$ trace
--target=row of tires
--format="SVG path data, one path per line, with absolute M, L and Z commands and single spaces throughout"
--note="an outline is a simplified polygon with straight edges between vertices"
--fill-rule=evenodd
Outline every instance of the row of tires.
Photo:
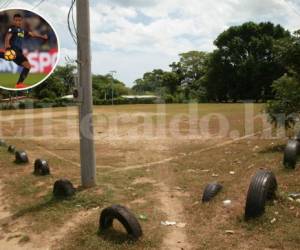
M 265 206 L 267 201 L 276 198 L 277 182 L 275 175 L 271 171 L 265 170 L 259 170 L 252 178 L 248 190 L 246 199 L 245 212 L 245 219 L 249 219 L 257 217 L 263 214 L 265 210 Z M 202 198 L 202 202 L 207 202 L 211 201 L 213 197 L 214 197 L 222 190 L 223 186 L 217 183 L 208 184 L 204 190 Z
M 123 206 L 119 205 L 113 205 L 104 209 L 103 209 L 100 215 L 99 226 L 99 231 L 104 232 L 110 228 L 111 228 L 115 219 L 119 221 L 123 225 L 127 232 L 133 240 L 137 240 L 143 234 L 141 226 L 138 220 L 134 214 L 127 208 Z M 76 189 L 72 183 L 72 182 L 66 179 L 61 179 L 56 181 L 53 186 L 53 196 L 57 199 L 64 199 L 72 197 L 76 194 Z M 12 154 L 15 154 L 15 164 L 29 164 L 29 158 L 26 152 L 22 150 L 17 150 L 15 146 L 11 145 L 7 146 L 6 142 L 0 138 L 0 146 L 7 147 L 7 151 Z M 34 163 L 34 174 L 40 176 L 50 175 L 50 168 L 48 162 L 45 160 L 40 159 L 36 159 Z
M 6 142 L 2 139 L 0 139 L 0 146 L 3 147 L 7 147 L 7 151 L 12 154 L 15 154 L 15 163 L 18 164 L 25 164 L 29 163 L 29 159 L 27 154 L 25 151 L 21 150 L 17 150 L 15 146 L 13 145 L 11 145 L 7 146 Z M 47 161 L 45 160 L 40 159 L 36 159 L 34 163 L 34 174 L 37 175 L 42 175 L 40 176 L 49 175 L 50 173 L 50 169 Z
M 261 215 L 265 212 L 265 207 L 268 201 L 272 200 L 276 198 L 276 192 L 278 187 L 276 178 L 274 174 L 270 171 L 266 170 L 259 170 L 252 178 L 250 184 L 247 194 L 246 200 L 245 211 L 245 220 L 257 217 Z M 114 219 L 119 220 L 124 227 L 132 238 L 137 239 L 142 235 L 142 230 L 140 225 L 134 214 L 130 212 L 127 208 L 119 205 L 114 205 L 103 210 L 100 216 L 99 228 L 102 232 L 111 227 Z M 222 190 L 223 186 L 217 183 L 208 184 L 205 189 L 203 194 L 202 201 L 207 202 L 209 201 Z
M 259 170 L 252 179 L 247 194 L 245 210 L 245 219 L 250 219 L 259 216 L 264 213 L 266 204 L 268 200 L 272 200 L 276 197 L 277 183 L 275 176 L 271 171 L 263 170 Z M 113 205 L 102 210 L 101 215 L 100 213 L 99 228 L 100 232 L 105 232 L 107 229 L 111 228 L 115 219 L 119 221 L 124 227 L 133 240 L 137 240 L 143 234 L 141 225 L 135 215 L 126 207 L 119 205 Z M 53 193 L 55 197 L 66 197 L 74 195 L 76 191 L 71 182 L 67 180 L 59 180 L 54 185 Z M 205 188 L 202 199 L 203 202 L 209 202 L 222 188 L 221 184 L 213 183 L 215 184 L 210 184 Z
M 271 171 L 263 170 L 259 170 L 256 174 L 252 179 L 249 187 L 246 199 L 245 212 L 245 218 L 247 219 L 257 217 L 264 213 L 265 209 L 266 202 L 275 198 L 276 196 L 277 185 L 277 181 L 275 175 Z M 300 132 L 294 138 L 289 140 L 284 150 L 284 155 L 283 164 L 286 168 L 295 169 L 299 158 L 300 152 Z M 223 186 L 217 183 L 211 183 L 206 186 L 204 190 L 202 198 L 202 202 L 208 202 L 222 190 Z
M 252 178 L 247 193 L 245 209 L 245 219 L 256 218 L 264 213 L 266 204 L 268 200 L 272 200 L 276 197 L 277 183 L 276 177 L 271 171 L 265 170 L 259 170 Z M 100 231 L 105 231 L 113 225 L 113 220 L 116 219 L 122 224 L 130 236 L 134 239 L 138 239 L 142 234 L 142 229 L 140 224 L 134 214 L 126 207 L 119 205 L 114 205 L 102 210 L 100 217 L 99 226 Z M 300 150 L 300 134 L 292 140 L 289 140 L 284 152 L 284 166 L 291 168 L 295 168 Z M 76 190 L 71 182 L 65 179 L 55 181 L 53 188 L 53 195 L 57 198 L 65 198 L 70 197 L 76 194 Z M 207 185 L 203 193 L 202 202 L 208 202 L 222 190 L 223 186 L 217 183 L 213 183 Z M 37 159 L 34 164 L 34 174 L 39 175 L 46 175 L 50 174 L 49 164 L 45 160 Z M 24 164 L 30 162 L 25 151 L 19 151 L 12 145 L 7 148 L 10 153 L 15 153 L 15 162 L 18 164 Z M 0 146 L 4 146 L 6 145 L 4 141 L 0 139 Z

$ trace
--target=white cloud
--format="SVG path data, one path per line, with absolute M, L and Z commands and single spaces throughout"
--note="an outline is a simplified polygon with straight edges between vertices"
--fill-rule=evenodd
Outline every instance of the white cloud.
M 171 56 L 167 56 L 161 57 L 161 54 L 151 53 L 143 53 L 143 56 L 139 53 L 132 53 L 134 52 L 127 53 L 119 51 L 112 52 L 94 52 L 92 56 L 94 60 L 93 66 L 92 68 L 93 72 L 97 72 L 101 74 L 106 74 L 112 70 L 117 70 L 117 77 L 120 79 L 125 79 L 124 81 L 127 85 L 132 83 L 125 80 L 130 79 L 136 80 L 138 78 L 142 77 L 145 72 L 150 71 L 156 68 L 161 68 L 167 71 L 169 63 L 178 59 L 177 55 Z M 159 60 L 156 59 L 159 58 Z
M 232 25 L 238 25 L 247 21 L 270 21 L 279 24 L 292 31 L 299 28 L 300 18 L 300 6 L 298 0 L 223 0 L 217 1 L 205 0 L 102 0 L 100 1 L 91 1 L 91 23 L 93 55 L 93 69 L 95 73 L 105 73 L 112 69 L 118 70 L 120 79 L 127 83 L 131 83 L 146 71 L 161 67 L 167 69 L 169 64 L 176 59 L 178 54 L 190 50 L 212 50 L 214 40 L 220 32 Z M 67 55 L 75 56 L 76 52 L 75 46 L 68 33 L 66 19 L 70 0 L 57 1 L 47 0 L 37 10 L 50 21 L 58 32 L 62 45 L 62 59 Z M 16 0 L 12 6 L 31 8 L 40 1 L 21 0 Z

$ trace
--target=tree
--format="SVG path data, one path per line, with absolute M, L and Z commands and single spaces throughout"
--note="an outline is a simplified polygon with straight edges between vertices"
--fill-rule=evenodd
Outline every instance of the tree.
M 276 46 L 277 52 L 277 59 L 282 62 L 282 66 L 283 64 L 289 72 L 279 79 L 273 83 L 272 88 L 275 95 L 275 99 L 268 102 L 266 109 L 272 123 L 278 126 L 283 126 L 287 129 L 293 127 L 296 123 L 299 118 L 300 110 L 300 32 L 296 31 L 293 37 L 279 41 Z M 278 119 L 278 117 L 282 117 L 282 114 L 284 119 Z
M 114 98 L 118 97 L 122 95 L 125 95 L 129 93 L 129 89 L 125 86 L 125 84 L 116 79 L 113 78 L 109 75 L 93 75 L 93 95 L 94 99 L 101 100 L 108 99 L 112 99 L 112 93 L 114 93 Z M 113 92 L 112 90 L 113 87 Z
M 135 84 L 132 89 L 137 93 L 140 94 L 151 93 L 155 93 L 161 96 L 163 96 L 167 94 L 173 95 L 176 93 L 178 86 L 178 76 L 176 73 L 172 72 L 167 72 L 160 69 L 156 69 L 151 72 L 148 72 L 144 74 L 142 79 L 136 79 Z
M 299 77 L 294 73 L 290 73 L 289 75 L 285 75 L 273 83 L 272 87 L 275 93 L 275 99 L 268 102 L 266 110 L 272 123 L 277 126 L 283 126 L 287 129 L 292 127 L 295 125 L 296 121 L 299 117 L 300 107 L 300 81 Z
M 62 79 L 64 83 L 66 86 L 66 91 L 70 93 L 71 93 L 73 89 L 75 86 L 75 80 L 74 75 L 76 70 L 76 66 L 74 65 L 68 64 L 64 66 L 58 66 L 55 71 L 56 76 L 57 76 Z
M 67 87 L 63 81 L 63 79 L 58 76 L 55 73 L 49 77 L 46 81 L 33 89 L 33 96 L 38 99 L 42 99 L 46 98 L 53 99 L 60 97 L 61 97 L 67 94 Z
M 252 99 L 257 101 L 260 99 L 269 99 L 273 97 L 271 86 L 273 81 L 277 79 L 287 72 L 285 67 L 281 63 L 276 60 L 274 53 L 274 45 L 277 40 L 291 37 L 290 33 L 279 25 L 276 26 L 270 22 L 257 24 L 252 22 L 248 22 L 240 26 L 234 26 L 220 34 L 214 43 L 218 47 L 213 53 L 209 63 L 208 80 L 206 85 L 209 97 L 219 101 L 224 101 L 231 100 L 236 101 L 240 99 Z
M 180 54 L 180 62 L 175 62 L 170 65 L 172 72 L 177 74 L 177 76 L 179 83 L 178 83 L 182 92 L 184 93 L 185 99 L 196 99 L 199 101 L 206 99 L 206 90 L 204 86 L 204 80 L 203 78 L 206 74 L 208 69 L 207 67 L 210 54 L 205 52 L 199 51 L 188 51 L 190 52 Z
M 53 99 L 64 96 L 68 94 L 71 94 L 74 87 L 75 86 L 74 71 L 76 68 L 76 66 L 67 64 L 66 66 L 58 66 L 52 75 L 46 80 L 41 84 L 34 88 L 33 87 L 32 93 L 33 97 L 40 99 L 48 98 Z
M 209 53 L 204 52 L 200 51 L 192 51 L 184 53 L 183 53 L 178 56 L 180 56 L 180 60 L 179 62 L 175 62 L 170 65 L 172 72 L 175 72 L 179 77 L 180 82 L 183 83 L 187 82 L 187 81 L 191 83 L 198 80 L 199 79 L 204 76 L 207 70 L 207 64 Z
M 287 68 L 285 69 L 290 69 L 297 73 L 299 76 L 300 74 L 300 30 L 294 32 L 293 36 L 276 41 L 275 45 L 274 46 L 275 50 L 275 54 L 277 61 L 282 63 L 282 65 Z

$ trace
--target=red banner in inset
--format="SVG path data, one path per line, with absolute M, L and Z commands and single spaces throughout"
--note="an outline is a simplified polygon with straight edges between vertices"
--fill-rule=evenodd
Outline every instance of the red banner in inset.
M 40 51 L 39 51 L 24 53 L 25 55 L 28 59 L 31 64 L 32 68 L 31 69 L 31 73 L 42 73 L 49 74 L 55 66 L 58 59 L 58 50 L 56 49 L 52 49 L 46 52 Z

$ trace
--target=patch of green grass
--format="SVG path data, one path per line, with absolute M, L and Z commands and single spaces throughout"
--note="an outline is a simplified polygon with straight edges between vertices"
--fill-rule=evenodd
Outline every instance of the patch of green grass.
M 15 88 L 16 82 L 17 82 L 19 78 L 19 74 L 7 73 L 1 73 L 0 76 L 0 86 L 7 88 Z M 36 84 L 41 81 L 47 76 L 46 74 L 36 73 L 29 73 L 29 74 L 24 83 L 27 85 L 25 86 L 31 86 Z
M 77 192 L 76 195 L 67 199 L 57 199 L 53 197 L 52 192 L 43 197 L 37 202 L 19 207 L 19 210 L 14 214 L 13 218 L 15 219 L 26 216 L 26 218 L 35 222 L 31 225 L 30 230 L 38 232 L 45 227 L 50 227 L 62 225 L 71 215 L 77 212 L 94 208 L 103 207 L 104 205 L 109 203 L 111 193 L 105 194 L 98 194 L 92 190 L 84 190 L 86 191 Z
M 105 232 L 98 232 L 98 226 L 99 215 L 94 216 L 83 222 L 80 226 L 69 233 L 69 237 L 65 238 L 63 242 L 59 242 L 58 246 L 53 248 L 62 250 L 75 249 L 100 250 L 104 249 L 111 250 L 121 250 L 154 249 L 158 249 L 162 240 L 163 235 L 162 231 L 158 228 L 159 223 L 162 219 L 162 215 L 157 209 L 155 205 L 155 201 L 149 194 L 153 192 L 154 186 L 149 183 L 132 185 L 132 183 L 136 178 L 145 177 L 147 176 L 142 169 L 138 169 L 125 172 L 103 173 L 98 173 L 97 178 L 103 192 L 114 195 L 108 198 L 109 202 L 104 205 L 108 206 L 115 204 L 121 204 L 126 206 L 132 201 L 136 199 L 147 197 L 147 200 L 145 204 L 131 204 L 130 207 L 131 211 L 136 214 L 137 217 L 142 214 L 147 216 L 147 220 L 140 220 L 143 229 L 144 235 L 139 241 L 135 242 L 124 232 L 124 229 L 114 225 L 114 228 Z
M 32 197 L 36 196 L 39 192 L 43 191 L 42 188 L 43 187 L 38 187 L 34 185 L 33 185 L 35 181 L 36 177 L 32 175 L 33 176 L 20 176 L 20 178 L 18 178 L 18 182 L 16 184 L 15 180 L 10 180 L 8 179 L 4 182 L 8 185 L 9 185 L 10 190 L 13 190 L 14 195 L 17 195 L 23 197 Z
M 113 229 L 107 231 L 102 233 L 98 232 L 98 221 L 94 218 L 90 218 L 87 222 L 80 226 L 80 229 L 75 229 L 70 233 L 71 237 L 66 238 L 63 242 L 59 242 L 59 246 L 54 247 L 54 249 L 67 250 L 79 250 L 83 249 L 88 250 L 103 250 L 101 249 L 110 250 L 137 250 L 158 249 L 160 244 L 161 240 L 158 230 L 152 232 L 143 236 L 139 241 L 132 241 L 130 237 L 124 232 Z M 148 227 L 145 224 L 144 227 Z

